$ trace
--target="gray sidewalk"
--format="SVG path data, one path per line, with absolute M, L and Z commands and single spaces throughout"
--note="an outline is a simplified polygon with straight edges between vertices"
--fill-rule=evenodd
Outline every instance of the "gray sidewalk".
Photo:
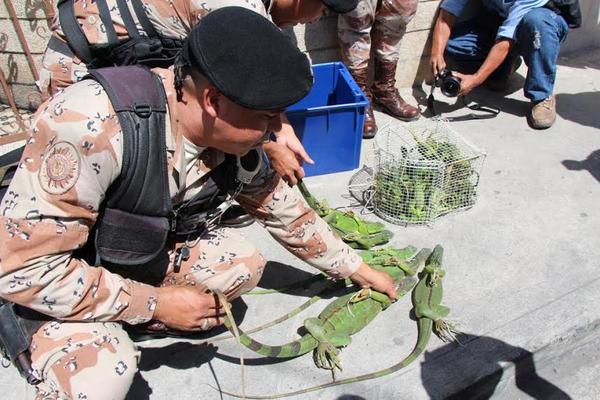
M 376 380 L 332 388 L 297 397 L 304 399 L 414 399 L 441 398 L 462 392 L 457 398 L 488 397 L 496 390 L 496 398 L 559 398 L 600 399 L 600 383 L 594 366 L 600 354 L 598 332 L 600 321 L 600 210 L 600 55 L 597 49 L 574 59 L 561 58 L 556 88 L 559 118 L 552 129 L 538 132 L 527 126 L 524 116 L 529 106 L 520 89 L 524 67 L 513 82 L 513 92 L 504 99 L 482 88 L 472 98 L 503 110 L 496 119 L 452 123 L 452 127 L 487 152 L 477 204 L 472 210 L 441 218 L 431 227 L 404 227 L 389 225 L 395 234 L 392 245 L 429 247 L 441 242 L 445 249 L 445 304 L 451 308 L 451 317 L 462 322 L 463 346 L 447 345 L 433 337 L 425 355 L 404 370 Z M 220 395 L 207 385 L 219 386 L 224 390 L 240 392 L 239 346 L 232 339 L 207 345 L 200 342 L 164 339 L 143 343 L 140 371 L 130 394 L 130 399 L 220 399 Z M 409 319 L 410 299 L 405 298 L 388 309 L 364 330 L 353 337 L 353 343 L 341 352 L 344 371 L 337 376 L 342 379 L 392 366 L 412 350 L 416 336 L 415 322 Z M 331 381 L 329 373 L 314 366 L 311 355 L 284 361 L 273 361 L 244 350 L 246 394 L 276 394 Z M 272 262 L 260 286 L 271 287 L 303 278 L 314 271 L 281 248 L 255 224 L 244 231 Z M 241 328 L 248 328 L 280 316 L 306 300 L 307 293 L 246 296 L 236 309 L 245 313 Z M 346 191 L 351 172 L 306 179 L 306 183 L 318 198 L 326 198 L 333 207 L 353 204 Z M 321 301 L 293 319 L 254 336 L 267 344 L 281 344 L 295 338 L 304 318 L 318 314 L 329 300 Z M 12 369 L 0 370 L 0 388 L 3 399 L 30 399 L 34 393 Z M 367 158 L 372 143 L 364 141 L 362 158 Z M 389 118 L 378 112 L 378 121 L 382 126 Z M 464 114 L 465 110 L 456 110 L 453 115 Z

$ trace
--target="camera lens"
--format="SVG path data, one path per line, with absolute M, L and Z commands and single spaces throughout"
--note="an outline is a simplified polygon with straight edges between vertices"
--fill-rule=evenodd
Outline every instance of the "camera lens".
M 461 83 L 459 79 L 453 76 L 449 76 L 442 81 L 441 90 L 444 95 L 448 97 L 457 97 L 460 91 Z

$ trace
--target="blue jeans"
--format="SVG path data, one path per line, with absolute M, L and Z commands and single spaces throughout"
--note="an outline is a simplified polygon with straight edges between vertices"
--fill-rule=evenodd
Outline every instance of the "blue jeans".
M 506 59 L 491 76 L 491 78 L 508 75 L 513 62 L 517 56 L 522 56 L 528 69 L 524 87 L 524 95 L 532 101 L 540 101 L 552 95 L 556 72 L 556 64 L 560 48 L 560 43 L 566 38 L 568 31 L 568 26 L 563 18 L 547 8 L 535 8 L 528 12 L 519 23 L 511 52 Z M 494 17 L 485 12 L 480 17 L 455 24 L 445 50 L 445 57 L 451 67 L 467 73 L 474 73 L 482 64 L 496 40 L 496 32 L 501 22 L 498 16 Z

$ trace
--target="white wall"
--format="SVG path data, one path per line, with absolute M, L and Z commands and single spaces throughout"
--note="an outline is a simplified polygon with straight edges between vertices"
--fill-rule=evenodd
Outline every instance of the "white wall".
M 585 48 L 594 47 L 599 48 L 594 51 L 600 51 L 600 0 L 579 0 L 583 18 L 583 22 L 582 27 L 571 31 L 561 49 L 561 54 L 568 54 Z

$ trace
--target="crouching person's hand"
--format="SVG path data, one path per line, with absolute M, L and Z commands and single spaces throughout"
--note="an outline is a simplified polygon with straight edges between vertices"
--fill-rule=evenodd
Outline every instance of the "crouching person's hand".
M 371 288 L 387 295 L 393 300 L 397 299 L 396 291 L 394 288 L 394 283 L 390 275 L 385 272 L 376 270 L 372 268 L 365 263 L 362 263 L 358 270 L 349 277 L 355 283 L 363 288 Z
M 170 328 L 185 331 L 190 331 L 207 330 L 224 323 L 225 312 L 216 295 L 207 291 L 203 288 L 194 287 L 168 286 L 158 288 L 158 299 L 154 315 L 154 319 L 158 320 Z

